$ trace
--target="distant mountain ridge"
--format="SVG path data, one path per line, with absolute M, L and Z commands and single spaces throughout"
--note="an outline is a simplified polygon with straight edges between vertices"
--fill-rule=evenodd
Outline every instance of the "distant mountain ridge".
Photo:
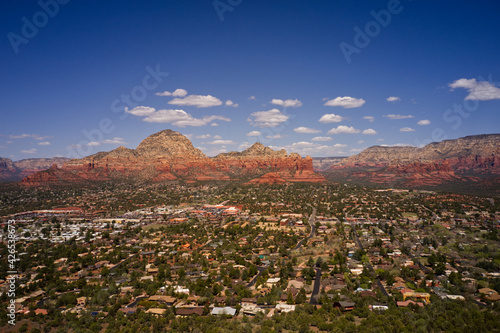
M 311 157 L 302 158 L 300 155 L 292 153 L 288 155 L 285 150 L 276 151 L 257 143 L 242 152 L 232 152 L 218 155 L 213 158 L 209 158 L 200 150 L 194 147 L 189 139 L 180 133 L 168 129 L 151 135 L 142 141 L 136 149 L 130 149 L 122 146 L 108 152 L 101 152 L 84 158 L 67 161 L 61 168 L 54 166 L 47 170 L 38 172 L 23 179 L 22 184 L 28 186 L 38 186 L 92 182 L 92 181 L 139 182 L 150 181 L 154 182 L 173 181 L 184 181 L 189 182 L 219 180 L 242 180 L 266 183 L 271 182 L 320 182 L 325 181 L 324 177 L 315 173 L 313 169 Z
M 429 162 L 438 160 L 459 159 L 473 155 L 482 158 L 499 157 L 500 141 L 500 134 L 489 134 L 483 135 L 468 136 L 456 139 L 430 143 L 422 148 L 407 146 L 400 147 L 374 146 L 366 149 L 360 153 L 343 160 L 340 164 L 345 166 L 368 165 L 389 165 L 399 163 Z
M 283 149 L 279 151 L 275 151 L 270 148 L 265 146 L 258 142 L 255 143 L 255 144 L 241 152 L 235 152 L 235 151 L 227 153 L 222 153 L 214 157 L 216 159 L 232 158 L 239 157 L 257 156 L 278 157 L 287 157 L 287 152 Z M 295 154 L 299 157 L 301 155 Z
M 318 172 L 322 172 L 327 171 L 334 165 L 339 163 L 348 157 L 313 157 L 313 165 L 314 171 Z
M 326 174 L 327 178 L 338 181 L 349 181 L 366 184 L 378 184 L 390 186 L 410 187 L 477 188 L 482 188 L 495 193 L 500 191 L 500 134 L 484 134 L 431 143 L 421 148 L 413 147 L 396 147 L 374 146 L 366 149 L 357 155 L 351 156 L 332 166 Z
M 63 157 L 54 157 L 52 158 L 36 158 L 26 159 L 20 160 L 15 162 L 8 158 L 0 158 L 0 181 L 17 181 L 27 176 L 42 170 L 48 169 L 55 164 L 61 167 L 67 161 L 70 159 Z

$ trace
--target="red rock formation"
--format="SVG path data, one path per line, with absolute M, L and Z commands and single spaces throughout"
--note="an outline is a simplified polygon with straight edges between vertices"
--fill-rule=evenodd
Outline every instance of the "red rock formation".
M 51 168 L 31 175 L 24 178 L 21 182 L 22 185 L 29 186 L 34 186 L 38 187 L 53 184 L 67 185 L 69 184 L 80 183 L 85 180 L 72 173 L 58 168 L 56 163 Z
M 286 181 L 277 173 L 267 173 L 262 176 L 258 178 L 253 179 L 248 182 L 248 184 L 268 184 L 285 183 Z
M 14 165 L 13 161 L 7 158 L 0 158 L 0 180 L 4 181 L 8 181 L 18 179 L 19 169 Z
M 326 180 L 322 177 L 313 172 L 312 157 L 303 158 L 299 155 L 293 153 L 289 155 L 284 150 L 276 151 L 257 143 L 243 152 L 233 152 L 219 155 L 213 158 L 206 157 L 200 150 L 193 147 L 191 142 L 184 136 L 179 133 L 169 130 L 153 134 L 141 142 L 136 150 L 121 147 L 109 152 L 102 152 L 80 159 L 69 160 L 59 171 L 53 170 L 44 174 L 38 173 L 23 180 L 23 184 L 37 186 L 45 182 L 49 184 L 58 183 L 58 179 L 73 176 L 78 181 L 166 181 L 181 180 L 186 181 L 235 180 L 255 178 L 267 173 L 279 173 L 281 178 L 285 181 L 296 182 L 321 182 Z
M 52 158 L 37 158 L 25 159 L 14 162 L 7 158 L 0 158 L 0 181 L 17 181 L 22 179 L 27 176 L 37 172 L 45 170 L 49 168 L 54 164 L 57 164 L 59 168 L 69 159 L 61 157 L 56 157 Z
M 364 183 L 373 183 L 391 186 L 416 187 L 427 186 L 439 186 L 443 184 L 469 185 L 474 186 L 478 184 L 488 184 L 492 188 L 500 182 L 500 134 L 495 134 L 487 135 L 471 136 L 454 140 L 448 140 L 437 143 L 432 143 L 422 148 L 410 147 L 381 147 L 377 146 L 369 148 L 357 155 L 349 157 L 331 168 L 328 176 L 336 180 L 349 179 L 354 181 L 358 180 Z

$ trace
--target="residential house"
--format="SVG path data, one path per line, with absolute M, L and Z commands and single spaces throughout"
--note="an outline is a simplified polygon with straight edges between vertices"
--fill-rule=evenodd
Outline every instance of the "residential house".
M 233 316 L 235 315 L 237 310 L 235 308 L 229 307 L 214 307 L 211 312 L 211 315 L 226 315 Z

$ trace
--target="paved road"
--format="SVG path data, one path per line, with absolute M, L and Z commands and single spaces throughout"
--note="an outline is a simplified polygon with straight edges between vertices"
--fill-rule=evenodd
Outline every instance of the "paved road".
M 310 300 L 310 304 L 314 304 L 314 305 L 318 304 L 318 295 L 320 291 L 321 283 L 321 277 L 322 273 L 321 268 L 315 268 L 316 273 L 313 290 Z
M 426 273 L 431 273 L 432 271 L 433 270 L 424 265 L 416 258 L 414 254 L 410 252 L 409 255 L 416 264 Z M 395 240 L 400 248 L 402 248 L 402 244 L 397 240 Z
M 262 273 L 266 268 L 265 267 L 257 266 L 256 267 L 258 271 L 258 274 L 252 278 L 248 284 L 247 284 L 246 288 L 249 288 L 255 285 L 257 279 Z
M 353 230 L 354 237 L 357 243 L 359 248 L 364 251 L 364 249 L 361 242 L 360 241 L 356 230 L 354 222 L 351 222 L 352 232 Z M 382 284 L 379 278 L 377 278 L 377 284 L 379 288 L 385 296 L 390 297 L 390 296 L 385 288 Z M 373 267 L 369 261 L 367 264 L 367 265 L 370 271 L 374 273 L 375 273 L 375 270 L 373 268 Z
M 311 215 L 310 216 L 308 221 L 311 227 L 311 233 L 305 238 L 299 241 L 295 247 L 294 246 L 293 250 L 296 250 L 300 248 L 305 240 L 307 240 L 315 236 L 316 232 L 315 222 L 316 220 L 316 211 L 317 211 L 315 207 L 313 207 L 313 211 Z
M 438 221 L 436 220 L 440 219 L 438 215 L 433 211 L 424 205 L 420 205 L 420 206 L 429 211 L 432 215 L 431 221 Z
M 150 297 L 148 296 L 143 296 L 139 295 L 134 301 L 125 306 L 125 308 L 131 308 L 136 307 L 137 303 L 141 300 L 143 299 L 147 299 Z
M 126 258 L 122 260 L 114 266 L 109 269 L 110 272 L 114 271 L 116 269 L 122 265 L 123 264 L 130 260 L 134 257 L 138 255 L 138 253 L 134 254 L 133 254 Z

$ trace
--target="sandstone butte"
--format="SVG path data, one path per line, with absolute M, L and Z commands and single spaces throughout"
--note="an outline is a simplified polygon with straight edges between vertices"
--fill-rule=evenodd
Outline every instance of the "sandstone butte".
M 62 157 L 55 157 L 51 158 L 37 158 L 25 159 L 18 161 L 14 162 L 7 158 L 0 158 L 0 181 L 16 181 L 20 180 L 25 177 L 39 171 L 45 170 L 49 168 L 54 164 L 61 166 L 69 159 Z
M 142 141 L 136 149 L 130 149 L 122 146 L 108 152 L 101 152 L 84 158 L 68 160 L 60 169 L 56 164 L 46 170 L 37 172 L 22 179 L 21 184 L 28 186 L 40 186 L 77 183 L 111 181 L 127 182 L 148 181 L 158 182 L 179 180 L 190 182 L 216 180 L 248 180 L 252 183 L 299 182 L 323 182 L 326 178 L 313 172 L 312 158 L 308 156 L 304 158 L 294 152 L 288 155 L 285 150 L 275 151 L 258 143 L 241 152 L 224 153 L 210 158 L 193 146 L 189 139 L 179 133 L 172 130 L 165 130 L 151 135 Z
M 368 183 L 404 185 L 408 187 L 415 186 L 436 186 L 448 182 L 475 183 L 480 186 L 500 186 L 500 134 L 488 134 L 463 137 L 457 139 L 431 143 L 421 148 L 413 147 L 392 147 L 376 146 L 366 149 L 357 155 L 346 158 L 331 168 L 329 173 L 339 175 L 343 178 L 354 178 Z

